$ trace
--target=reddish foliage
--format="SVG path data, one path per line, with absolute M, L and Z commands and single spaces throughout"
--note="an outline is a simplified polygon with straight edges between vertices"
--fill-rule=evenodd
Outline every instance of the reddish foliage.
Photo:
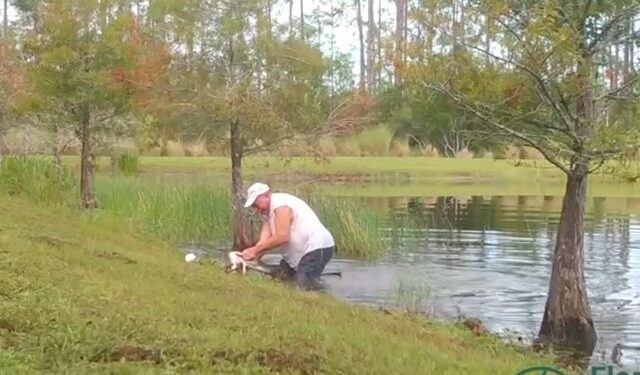
M 0 90 L 5 96 L 3 99 L 10 105 L 14 105 L 28 95 L 28 83 L 25 71 L 23 67 L 19 65 L 11 48 L 0 40 Z
M 148 109 L 162 102 L 161 98 L 166 93 L 169 81 L 169 65 L 171 61 L 171 56 L 168 45 L 146 36 L 143 31 L 143 25 L 134 18 L 129 25 L 126 34 L 125 54 L 129 62 L 128 67 L 114 67 L 110 72 L 111 77 L 118 86 L 131 92 L 132 96 L 131 100 L 134 107 Z M 160 105 L 157 109 L 164 107 Z

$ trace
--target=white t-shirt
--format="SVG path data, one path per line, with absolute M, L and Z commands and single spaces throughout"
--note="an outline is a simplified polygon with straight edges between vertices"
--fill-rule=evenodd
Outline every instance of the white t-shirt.
M 290 229 L 289 241 L 281 246 L 283 253 L 283 258 L 292 268 L 296 269 L 301 258 L 306 254 L 314 250 L 335 246 L 334 238 L 328 230 L 320 221 L 315 213 L 306 202 L 297 197 L 287 193 L 271 193 L 271 199 L 270 210 L 268 216 L 268 220 L 272 234 L 275 234 L 275 215 L 274 210 L 279 207 L 286 206 L 292 210 L 293 217 Z

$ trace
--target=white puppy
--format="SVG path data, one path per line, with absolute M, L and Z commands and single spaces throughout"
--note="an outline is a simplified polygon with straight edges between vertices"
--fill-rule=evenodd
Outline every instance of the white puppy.
M 242 273 L 246 273 L 247 262 L 241 257 L 239 256 L 237 252 L 232 251 L 227 254 L 231 263 L 231 270 L 235 270 L 236 269 L 240 266 L 242 266 Z

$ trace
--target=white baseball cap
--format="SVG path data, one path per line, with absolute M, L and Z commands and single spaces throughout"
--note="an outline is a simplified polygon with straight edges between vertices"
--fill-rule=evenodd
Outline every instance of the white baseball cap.
M 251 206 L 254 202 L 258 196 L 269 191 L 270 187 L 266 184 L 258 182 L 253 184 L 247 189 L 247 199 L 244 205 L 245 208 Z

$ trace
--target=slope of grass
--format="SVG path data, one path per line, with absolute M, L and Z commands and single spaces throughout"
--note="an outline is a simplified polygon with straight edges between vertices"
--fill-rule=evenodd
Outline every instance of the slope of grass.
M 226 274 L 210 263 L 186 264 L 179 253 L 160 243 L 130 237 L 117 227 L 92 224 L 59 210 L 41 208 L 19 199 L 0 198 L 0 283 L 0 373 L 22 374 L 33 373 L 64 374 L 231 373 L 256 374 L 274 372 L 286 373 L 369 374 L 514 374 L 521 368 L 552 361 L 505 345 L 490 336 L 475 336 L 467 329 L 398 314 L 386 314 L 343 303 L 323 295 L 298 292 L 258 277 Z

